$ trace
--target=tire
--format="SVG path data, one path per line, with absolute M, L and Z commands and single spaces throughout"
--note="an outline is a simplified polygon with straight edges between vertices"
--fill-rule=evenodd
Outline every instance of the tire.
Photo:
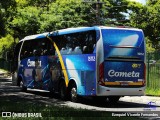
M 53 84 L 52 79 L 49 84 L 49 89 L 48 87 L 50 97 L 53 97 L 55 92 L 53 88 Z
M 93 100 L 96 102 L 100 102 L 98 103 L 105 102 L 106 102 L 107 97 L 103 97 L 99 96 L 101 97 L 93 97 Z
M 70 100 L 73 102 L 79 102 L 79 96 L 77 94 L 77 87 L 75 83 L 73 83 L 70 90 Z
M 19 86 L 22 92 L 26 92 L 27 91 L 27 87 L 24 86 L 23 80 L 22 80 L 19 82 Z
M 119 101 L 120 97 L 121 96 L 110 96 L 109 98 L 108 96 L 108 100 L 111 104 L 115 104 Z
M 59 94 L 61 99 L 62 100 L 66 100 L 67 98 L 67 89 L 64 81 L 63 80 L 60 84 Z

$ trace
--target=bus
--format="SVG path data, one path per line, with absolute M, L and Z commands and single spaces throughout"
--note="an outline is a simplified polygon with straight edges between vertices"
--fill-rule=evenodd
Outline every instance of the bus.
M 69 28 L 46 33 L 28 36 L 21 40 L 20 40 L 15 49 L 14 55 L 13 74 L 13 83 L 21 87 L 22 91 L 26 91 L 27 88 L 36 89 L 46 90 L 52 93 L 59 93 L 61 99 L 69 99 L 74 102 L 78 101 L 80 96 L 85 97 L 90 97 L 103 99 L 107 99 L 111 101 L 117 102 L 121 96 L 140 96 L 144 95 L 146 80 L 145 49 L 145 43 L 143 31 L 141 29 L 133 28 L 114 27 L 98 26 L 92 27 L 85 27 Z

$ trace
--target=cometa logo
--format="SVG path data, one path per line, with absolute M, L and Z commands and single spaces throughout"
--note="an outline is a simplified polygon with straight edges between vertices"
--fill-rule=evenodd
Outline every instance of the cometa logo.
M 137 79 L 140 75 L 140 73 L 138 72 L 133 71 L 131 72 L 117 72 L 114 70 L 109 70 L 108 73 L 109 76 L 112 77 L 137 77 Z

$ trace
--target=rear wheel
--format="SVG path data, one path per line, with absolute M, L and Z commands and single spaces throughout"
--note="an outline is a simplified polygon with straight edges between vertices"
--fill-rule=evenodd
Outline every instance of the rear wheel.
M 96 102 L 101 102 L 99 103 L 103 102 L 106 102 L 106 97 L 103 97 L 99 96 L 97 97 L 93 97 L 93 100 Z
M 50 94 L 49 94 L 51 98 L 54 97 L 55 93 L 53 86 L 53 84 L 52 79 L 49 84 L 49 90 Z
M 108 100 L 111 104 L 115 104 L 119 101 L 120 97 L 121 96 L 110 96 L 109 98 L 108 96 Z

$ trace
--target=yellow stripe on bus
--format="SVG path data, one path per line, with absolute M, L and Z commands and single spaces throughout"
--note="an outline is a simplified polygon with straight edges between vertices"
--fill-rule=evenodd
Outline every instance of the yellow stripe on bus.
M 68 79 L 68 75 L 63 61 L 62 56 L 58 48 L 58 47 L 55 42 L 53 42 L 51 38 L 48 36 L 46 37 L 52 42 L 55 49 L 58 55 L 62 69 L 65 79 L 66 86 L 68 87 L 69 80 Z
M 124 83 L 123 82 L 105 82 L 105 85 L 119 85 L 123 84 Z M 143 85 L 142 81 L 138 81 L 140 82 L 124 82 L 125 83 L 128 83 L 128 85 Z
M 105 82 L 105 85 L 120 85 L 120 82 Z

